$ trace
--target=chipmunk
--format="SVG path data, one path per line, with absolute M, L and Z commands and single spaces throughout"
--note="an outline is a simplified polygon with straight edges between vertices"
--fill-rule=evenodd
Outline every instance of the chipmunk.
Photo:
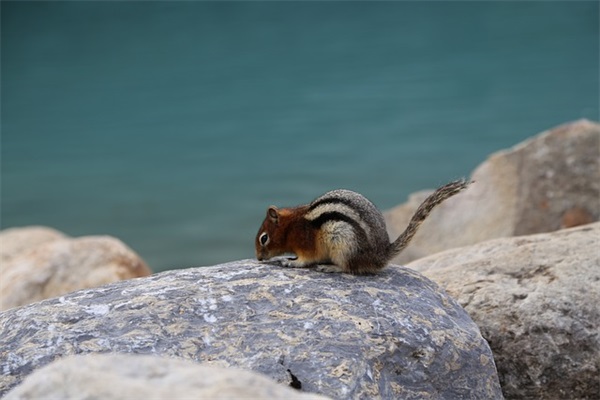
M 407 246 L 419 227 L 435 206 L 466 188 L 471 183 L 464 180 L 457 180 L 440 187 L 424 200 L 412 217 L 406 229 L 394 242 L 390 243 L 383 216 L 373 203 L 360 194 L 352 191 L 343 189 L 330 191 L 319 197 L 307 205 L 279 209 L 273 205 L 269 207 L 255 240 L 256 258 L 261 261 L 292 252 L 297 257 L 278 260 L 281 266 L 298 268 L 316 266 L 320 272 L 342 272 L 359 275 L 376 273 Z

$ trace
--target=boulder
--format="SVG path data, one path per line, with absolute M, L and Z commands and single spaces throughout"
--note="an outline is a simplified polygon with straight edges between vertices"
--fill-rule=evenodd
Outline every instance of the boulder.
M 600 219 L 600 124 L 585 120 L 581 120 L 546 131 L 507 150 L 494 153 L 472 173 L 472 178 L 475 182 L 469 189 L 439 205 L 424 223 L 409 246 L 393 261 L 402 264 L 447 249 L 473 244 L 489 239 L 554 231 L 563 228 L 586 224 Z M 390 237 L 395 238 L 404 230 L 410 218 L 422 200 L 429 192 L 421 192 L 410 197 L 409 202 L 384 213 Z
M 496 239 L 468 247 L 449 250 L 412 262 L 407 266 L 421 272 L 444 287 L 467 311 L 478 325 L 492 348 L 504 394 L 508 398 L 573 399 L 600 399 L 600 307 L 600 222 L 550 233 L 520 237 Z
M 251 260 L 246 260 L 210 267 L 169 271 L 138 279 L 118 282 L 97 288 L 78 291 L 61 297 L 6 311 L 0 316 L 0 395 L 18 384 L 33 371 L 61 357 L 74 354 L 110 352 L 148 354 L 182 358 L 217 366 L 236 367 L 261 373 L 279 383 L 288 384 L 292 373 L 304 391 L 321 394 L 335 398 L 396 398 L 411 399 L 480 398 L 493 399 L 502 397 L 493 359 L 488 345 L 467 313 L 433 282 L 412 270 L 392 265 L 373 277 L 322 273 L 309 269 L 287 269 Z
M 201 365 L 190 361 L 145 355 L 103 354 L 87 354 L 89 355 L 67 356 L 37 370 L 26 378 L 23 383 L 8 393 L 3 400 L 74 399 L 98 399 L 109 400 L 132 399 L 219 399 L 225 400 L 246 398 L 263 399 L 326 400 L 326 396 L 304 393 L 277 383 L 257 373 L 236 369 Z
M 0 272 L 3 272 L 3 267 L 4 263 L 15 257 L 20 255 L 29 250 L 44 243 L 60 239 L 68 238 L 63 233 L 51 228 L 42 226 L 30 226 L 28 227 L 18 227 L 5 229 L 0 231 Z
M 117 239 L 106 236 L 92 236 L 77 238 L 64 237 L 57 233 L 36 228 L 32 231 L 14 230 L 2 233 L 0 247 L 8 246 L 16 250 L 0 264 L 0 310 L 4 310 L 44 299 L 53 297 L 84 288 L 89 288 L 120 280 L 150 275 L 151 271 L 139 256 Z M 19 246 L 15 244 L 21 237 L 25 242 L 30 243 L 32 247 Z

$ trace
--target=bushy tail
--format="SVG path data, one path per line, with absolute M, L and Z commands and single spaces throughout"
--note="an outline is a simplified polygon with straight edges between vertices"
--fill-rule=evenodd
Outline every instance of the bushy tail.
M 434 208 L 436 206 L 445 200 L 453 196 L 469 186 L 471 182 L 463 179 L 451 182 L 439 188 L 426 198 L 413 215 L 407 227 L 404 231 L 394 242 L 390 244 L 390 259 L 399 254 L 409 243 L 422 223 Z

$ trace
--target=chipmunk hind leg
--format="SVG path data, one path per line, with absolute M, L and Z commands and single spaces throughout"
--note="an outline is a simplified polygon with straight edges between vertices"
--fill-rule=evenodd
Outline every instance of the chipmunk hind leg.
M 345 272 L 355 275 L 370 275 L 378 272 L 387 265 L 387 260 L 383 254 L 375 249 L 371 249 L 353 255 L 348 261 L 345 270 Z
M 375 260 L 370 256 L 350 253 L 346 248 L 345 251 L 334 252 L 331 256 L 331 263 L 317 265 L 316 269 L 321 272 L 334 273 L 346 273 L 356 275 L 366 275 L 375 273 L 385 266 L 385 263 L 380 260 Z
M 321 272 L 332 273 L 351 273 L 348 264 L 347 260 L 351 257 L 351 253 L 348 247 L 341 245 L 331 246 L 331 244 L 327 248 L 328 257 L 327 257 L 330 261 L 326 263 L 320 263 L 316 266 L 316 270 Z

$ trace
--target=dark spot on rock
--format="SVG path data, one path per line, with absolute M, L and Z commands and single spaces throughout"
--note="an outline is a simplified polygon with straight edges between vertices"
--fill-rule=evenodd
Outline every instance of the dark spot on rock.
M 77 323 L 83 319 L 83 315 L 79 314 L 75 314 L 71 315 L 61 316 L 61 318 L 57 318 L 58 322 L 65 324 L 73 324 Z
M 548 327 L 539 325 L 535 325 L 537 326 L 532 326 L 529 331 L 534 334 L 543 334 L 548 332 Z
M 301 390 L 302 386 L 302 384 L 297 378 L 291 371 L 290 369 L 287 369 L 287 371 L 290 375 L 291 379 L 291 381 L 289 385 L 293 388 L 299 390 Z
M 548 284 L 556 279 L 555 275 L 552 273 L 551 266 L 542 264 L 533 269 L 520 271 L 506 274 L 512 277 L 512 278 L 517 279 L 517 283 L 521 284 L 523 280 L 539 279 L 540 276 L 548 279 Z
M 421 358 L 425 356 L 425 351 L 422 349 L 417 349 L 411 353 L 412 357 L 417 359 Z

